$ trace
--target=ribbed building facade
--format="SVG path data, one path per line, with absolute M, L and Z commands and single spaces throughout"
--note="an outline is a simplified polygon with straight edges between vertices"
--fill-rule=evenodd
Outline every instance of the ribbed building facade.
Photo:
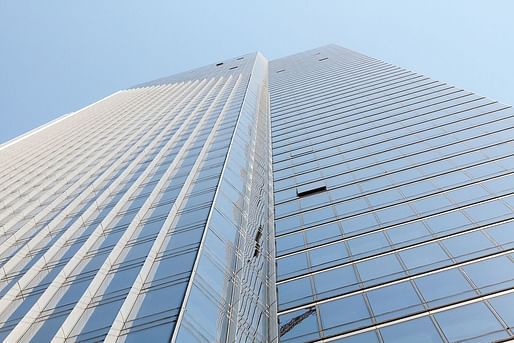
M 508 106 L 335 45 L 331 45 L 268 62 L 260 53 L 245 55 L 127 89 L 0 146 L 0 340 L 8 342 L 348 342 L 480 342 L 505 341 L 514 336 L 514 111 Z

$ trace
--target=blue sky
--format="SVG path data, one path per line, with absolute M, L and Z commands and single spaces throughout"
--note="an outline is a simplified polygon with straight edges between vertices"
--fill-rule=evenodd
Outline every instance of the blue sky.
M 80 1 L 34 0 L 0 0 L 0 144 L 66 113 L 76 110 L 113 92 L 142 82 L 211 63 L 217 60 L 259 50 L 272 59 L 330 43 L 334 43 L 507 103 L 514 103 L 514 1 L 437 0 L 423 1 L 342 0 L 246 1 L 95 0 Z

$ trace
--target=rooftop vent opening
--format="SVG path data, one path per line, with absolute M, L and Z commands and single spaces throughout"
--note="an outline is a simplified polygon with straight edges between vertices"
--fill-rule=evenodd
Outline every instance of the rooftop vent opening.
M 319 61 L 323 61 L 328 59 L 328 57 L 325 57 L 318 60 Z
M 216 66 L 220 66 L 224 64 L 223 62 L 218 62 L 220 63 L 216 63 Z
M 236 58 L 236 60 L 241 60 L 245 58 L 243 57 L 238 57 L 240 58 Z
M 238 68 L 238 66 L 232 66 L 234 67 L 230 67 L 229 70 L 232 70 Z
M 298 197 L 302 197 L 322 192 L 327 191 L 327 188 L 325 184 L 320 182 L 317 182 L 317 183 L 306 185 L 301 186 L 296 189 Z
M 280 73 L 285 71 L 285 69 L 281 69 L 281 70 L 276 71 L 276 73 Z

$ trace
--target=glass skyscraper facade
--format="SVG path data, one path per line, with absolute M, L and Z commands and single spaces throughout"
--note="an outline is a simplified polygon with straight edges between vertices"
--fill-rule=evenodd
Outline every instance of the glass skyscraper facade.
M 0 146 L 0 339 L 9 342 L 141 342 L 487 342 L 508 340 L 514 333 L 514 112 L 511 107 L 335 45 L 331 45 L 268 62 L 261 53 L 249 54 L 126 89 Z
M 488 342 L 509 338 L 514 324 L 514 217 L 514 112 L 510 107 L 380 61 L 333 45 L 270 62 L 270 77 L 279 323 L 280 342 L 324 341 L 331 342 Z

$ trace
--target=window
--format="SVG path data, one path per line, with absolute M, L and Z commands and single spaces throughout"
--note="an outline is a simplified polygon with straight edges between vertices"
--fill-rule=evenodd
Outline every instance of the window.
M 292 216 L 286 217 L 275 221 L 276 233 L 278 234 L 282 234 L 294 231 L 300 228 L 301 226 L 300 222 L 300 218 L 297 214 Z
M 322 193 L 316 192 L 308 196 L 302 196 L 299 200 L 301 208 L 303 209 L 311 207 L 329 203 L 330 200 L 327 192 L 322 192 L 322 190 L 319 191 Z M 325 189 L 326 191 L 326 186 Z
M 305 245 L 303 236 L 303 232 L 297 233 L 281 237 L 276 238 L 277 256 L 285 253 L 294 251 L 304 247 Z
M 477 205 L 466 209 L 465 212 L 472 218 L 477 222 L 485 221 L 504 216 L 512 214 L 512 211 L 508 208 L 500 201 L 490 201 L 492 202 L 482 203 Z
M 447 248 L 457 261 L 461 261 L 485 255 L 494 251 L 497 250 L 494 245 L 484 234 L 479 231 L 475 231 L 475 232 L 446 239 L 442 243 Z
M 325 221 L 328 219 L 334 218 L 335 216 L 331 206 L 327 206 L 329 207 L 324 207 L 309 211 L 304 212 L 303 215 L 303 220 L 305 225 L 307 226 L 316 223 L 320 222 Z
M 314 308 L 304 309 L 286 314 L 279 317 L 279 334 L 281 342 L 303 342 L 314 339 L 319 338 L 319 330 L 317 322 L 316 309 Z
M 333 343 L 379 343 L 376 332 L 374 331 L 369 331 L 371 332 L 367 332 L 340 339 L 333 341 Z
M 312 152 L 313 150 L 312 146 L 308 146 L 306 147 L 301 148 L 290 152 L 290 156 L 292 157 L 296 157 L 304 155 L 306 155 Z
M 311 250 L 309 252 L 311 263 L 313 269 L 318 269 L 334 265 L 339 264 L 344 261 L 341 261 L 348 257 L 348 253 L 344 244 L 345 243 L 336 243 Z
M 397 277 L 405 275 L 405 273 L 395 255 L 387 255 L 369 260 L 362 262 L 356 264 L 358 271 L 362 279 L 366 285 L 375 284 L 386 281 L 395 279 Z
M 370 201 L 371 205 L 376 207 L 387 204 L 402 200 L 403 200 L 403 196 L 402 195 L 399 191 L 395 189 L 391 189 L 386 191 L 378 192 L 368 196 L 368 200 Z
M 345 266 L 340 268 L 334 269 L 313 275 L 313 277 L 317 295 L 320 299 L 329 297 L 335 295 L 343 294 L 358 289 L 359 287 L 358 281 L 352 266 Z
M 434 315 L 447 339 L 452 342 L 459 341 L 500 331 L 504 328 L 493 315 L 484 303 L 476 303 L 456 308 L 438 313 Z M 505 333 L 504 335 L 497 336 L 494 338 L 500 338 L 508 336 Z M 486 337 L 480 337 L 485 341 L 491 341 L 494 339 L 486 339 Z
M 415 282 L 423 297 L 428 303 L 430 307 L 435 307 L 440 305 L 447 304 L 470 297 L 476 294 L 472 287 L 463 275 L 458 269 L 450 269 L 450 270 L 428 275 L 420 278 L 416 278 Z
M 313 301 L 312 292 L 309 278 L 303 278 L 281 284 L 277 286 L 278 290 L 279 306 L 281 310 Z
M 449 257 L 440 246 L 436 243 L 431 243 L 425 245 L 399 252 L 400 257 L 401 257 L 408 269 L 416 269 L 412 272 L 419 272 L 423 270 L 428 270 L 437 268 L 437 267 L 445 264 L 449 261 Z
M 409 343 L 413 342 L 420 343 L 428 343 L 443 342 L 435 326 L 430 317 L 422 317 L 420 318 L 385 327 L 379 330 L 385 343 Z
M 510 328 L 514 327 L 514 292 L 509 294 L 489 299 L 489 301 L 497 312 L 507 324 Z
M 429 236 L 430 236 L 430 233 L 422 222 L 412 222 L 395 227 L 390 229 L 386 231 L 388 236 L 394 244 L 398 244 L 403 243 L 420 241 Z
M 336 213 L 340 216 L 343 217 L 360 212 L 364 210 L 368 210 L 369 208 L 365 198 L 360 197 L 362 198 L 354 199 L 349 201 L 345 201 L 340 203 L 335 204 Z
M 341 232 L 338 223 L 330 223 L 322 226 L 315 227 L 306 231 L 305 232 L 306 239 L 309 246 L 317 245 L 324 242 L 328 242 L 340 238 L 341 236 Z
M 504 288 L 511 287 L 514 282 L 514 264 L 505 256 L 502 256 L 490 259 L 469 265 L 463 267 L 465 272 L 478 287 L 485 291 L 489 291 L 498 290 Z
M 306 257 L 304 253 L 301 253 L 293 255 L 277 260 L 277 272 L 278 276 L 283 278 L 288 277 L 299 274 L 307 270 L 307 261 Z
M 415 216 L 415 214 L 411 208 L 408 205 L 404 204 L 403 205 L 399 205 L 383 209 L 376 212 L 379 219 L 383 224 L 397 222 L 405 219 L 409 217 Z
M 372 214 L 364 214 L 366 215 L 361 215 L 342 220 L 343 231 L 347 234 L 358 231 L 364 231 L 373 227 L 378 226 L 378 224 L 375 218 Z
M 383 232 L 377 232 L 370 234 L 366 235 L 349 240 L 348 243 L 350 249 L 353 256 L 356 256 L 364 254 L 366 255 L 370 255 L 386 250 L 386 247 L 389 247 L 389 244 Z
M 479 185 L 473 185 L 465 187 L 456 189 L 448 192 L 448 196 L 457 203 L 467 203 L 477 199 L 483 198 L 489 195 L 484 189 L 484 188 Z
M 377 322 L 400 317 L 423 309 L 421 302 L 410 282 L 405 282 L 373 290 L 367 293 L 373 313 L 376 318 Z
M 417 212 L 421 214 L 429 213 L 431 212 L 435 212 L 436 210 L 440 211 L 445 208 L 451 207 L 452 203 L 443 195 L 436 195 L 414 201 L 412 205 Z
M 512 233 L 514 229 L 514 222 L 509 222 L 504 224 L 498 225 L 491 228 L 486 229 L 485 232 L 493 238 L 497 243 L 501 245 L 506 249 L 514 247 L 514 237 Z
M 325 335 L 330 335 L 349 331 L 367 325 L 371 324 L 370 316 L 363 298 L 362 295 L 357 295 L 333 301 L 319 305 L 321 321 Z
M 456 229 L 469 225 L 471 222 L 459 211 L 454 211 L 442 214 L 429 218 L 425 221 L 433 232 L 438 233 L 445 233 L 451 231 L 456 231 Z

